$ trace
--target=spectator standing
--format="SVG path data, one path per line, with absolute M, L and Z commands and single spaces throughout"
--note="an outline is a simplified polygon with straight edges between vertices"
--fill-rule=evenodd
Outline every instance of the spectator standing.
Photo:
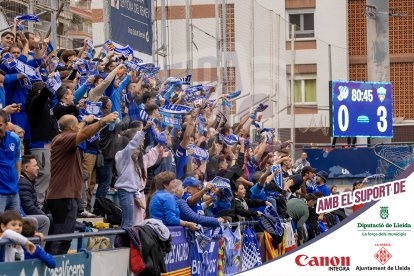
M 329 188 L 326 184 L 328 177 L 328 173 L 324 171 L 320 171 L 315 175 L 317 176 L 316 179 L 317 186 L 315 192 L 320 192 L 324 194 L 324 196 L 328 196 L 331 195 L 331 192 Z
M 35 189 L 40 207 L 43 206 L 46 193 L 50 180 L 50 144 L 52 140 L 58 133 L 58 126 L 56 118 L 52 115 L 50 111 L 52 107 L 52 92 L 46 88 L 44 83 L 39 82 L 33 84 L 32 92 L 30 94 L 31 98 L 27 112 L 30 126 L 31 136 L 31 140 L 29 146 L 31 154 L 33 154 L 36 159 L 39 170 L 35 184 Z
M 315 170 L 310 166 L 306 166 L 302 168 L 301 174 L 293 175 L 285 182 L 284 189 L 289 192 L 295 193 L 296 191 L 300 190 L 301 193 L 305 194 L 306 192 L 306 181 L 312 181 L 312 178 L 313 180 L 315 174 Z
M 20 139 L 17 134 L 6 130 L 7 124 L 7 114 L 4 110 L 0 110 L 0 186 L 0 213 L 6 210 L 19 210 L 20 205 L 18 191 L 18 179 L 21 166 Z
M 296 222 L 298 235 L 299 245 L 303 244 L 306 237 L 305 236 L 305 232 L 304 228 L 305 226 L 306 228 L 305 223 L 308 219 L 309 216 L 309 212 L 308 205 L 305 199 L 297 198 L 291 198 L 287 203 L 287 212 L 290 217 Z
M 307 161 L 307 157 L 308 157 L 306 152 L 302 152 L 301 157 L 302 158 L 297 159 L 294 165 L 295 171 L 295 173 L 300 173 L 303 168 L 303 167 L 307 166 L 311 166 L 309 162 Z
M 162 155 L 163 149 L 161 146 L 153 147 L 148 153 L 144 154 L 142 145 L 145 134 L 143 132 L 151 127 L 152 123 L 150 122 L 145 126 L 143 131 L 137 131 L 133 137 L 129 137 L 130 141 L 126 147 L 122 150 L 117 152 L 115 156 L 117 173 L 119 177 L 114 185 L 118 190 L 118 194 L 122 211 L 122 227 L 130 227 L 134 225 L 137 225 L 144 220 L 146 205 L 144 192 L 145 184 L 147 178 L 146 174 L 147 168 L 153 165 L 157 160 L 160 154 Z
M 93 121 L 93 116 L 87 116 L 79 123 L 74 115 L 64 115 L 59 121 L 59 125 L 62 132 L 53 139 L 51 147 L 51 179 L 46 199 L 47 205 L 52 214 L 53 220 L 52 234 L 74 233 L 78 207 L 77 205 L 81 195 L 83 180 L 79 150 L 77 145 L 96 134 L 104 125 L 113 121 L 118 117 L 116 112 L 106 116 L 99 121 L 87 126 L 86 124 Z M 67 253 L 71 242 L 65 241 L 50 242 L 47 246 L 47 251 L 54 255 Z
M 1 34 L 0 48 L 12 47 L 11 46 L 13 45 L 15 36 L 12 31 L 6 31 Z
M 96 169 L 98 184 L 96 194 L 96 198 L 105 198 L 108 192 L 110 185 L 112 182 L 114 161 L 116 152 L 117 152 L 119 147 L 118 142 L 118 134 L 123 130 L 127 129 L 130 121 L 128 116 L 124 116 L 123 121 L 119 122 L 119 120 L 103 127 L 100 132 L 99 148 L 104 158 L 103 166 L 97 166 L 97 171 Z M 110 99 L 106 96 L 102 96 L 99 100 L 102 104 L 102 112 L 104 116 L 110 113 L 112 107 L 112 103 Z M 95 204 L 93 212 L 96 215 L 101 215 L 101 210 L 98 209 L 97 204 Z

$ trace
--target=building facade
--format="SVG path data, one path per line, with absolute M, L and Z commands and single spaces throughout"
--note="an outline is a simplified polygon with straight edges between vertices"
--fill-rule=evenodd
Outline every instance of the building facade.
M 390 76 L 393 87 L 393 97 L 394 135 L 393 142 L 414 142 L 414 98 L 413 94 L 414 82 L 414 19 L 414 6 L 412 1 L 406 1 L 390 0 L 389 3 L 390 16 L 389 20 L 390 52 Z M 348 37 L 349 59 L 349 80 L 355 80 L 366 81 L 368 77 L 367 61 L 366 18 L 364 14 L 365 4 L 365 0 L 348 0 Z

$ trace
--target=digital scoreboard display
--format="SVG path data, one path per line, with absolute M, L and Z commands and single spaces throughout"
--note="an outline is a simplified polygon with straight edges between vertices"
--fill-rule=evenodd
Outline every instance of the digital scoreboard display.
M 343 81 L 332 81 L 331 86 L 331 107 L 332 137 L 373 137 L 392 138 L 393 134 L 392 117 L 393 119 L 392 106 L 392 84 L 389 82 L 365 82 Z

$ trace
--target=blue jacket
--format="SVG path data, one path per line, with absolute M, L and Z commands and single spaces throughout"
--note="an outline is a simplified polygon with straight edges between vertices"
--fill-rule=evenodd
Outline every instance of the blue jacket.
M 35 259 L 39 259 L 45 263 L 47 267 L 52 268 L 56 268 L 56 262 L 53 256 L 47 253 L 38 245 L 36 245 L 36 249 L 32 256 L 24 247 L 25 260 Z
M 330 190 L 326 184 L 322 184 L 324 185 L 317 186 L 314 192 L 320 192 L 324 194 L 324 196 L 328 196 L 332 194 L 331 193 Z
M 180 213 L 178 205 L 173 195 L 168 192 L 164 190 L 157 190 L 153 195 L 150 201 L 149 212 L 151 218 L 159 219 L 167 226 L 179 226 L 180 220 Z
M 250 188 L 250 197 L 251 199 L 255 199 L 266 200 L 267 198 L 267 197 L 263 188 L 263 186 L 260 186 L 259 183 L 256 183 L 255 185 Z
M 186 201 L 187 200 L 181 199 L 180 199 L 176 197 L 176 201 L 178 205 L 181 219 L 186 221 L 193 222 L 197 224 L 199 224 L 205 227 L 215 227 L 219 226 L 219 224 L 217 218 L 200 215 L 193 211 Z
M 20 143 L 20 139 L 17 134 L 7 131 L 6 130 L 5 135 L 0 143 L 0 195 L 7 195 L 14 194 L 18 192 L 18 173 L 15 164 L 21 161 Z
M 6 93 L 4 87 L 5 86 L 0 86 L 0 109 L 2 109 L 6 107 Z
M 84 96 L 87 91 L 88 91 L 86 83 L 84 83 L 84 84 L 77 88 L 73 94 L 74 98 L 74 104 L 78 104 L 78 103 Z
M 112 108 L 111 112 L 118 112 L 118 116 L 120 120 L 122 120 L 121 103 L 121 95 L 122 91 L 126 88 L 129 83 L 131 79 L 131 76 L 128 74 L 122 82 L 120 83 L 118 88 L 114 88 L 112 94 L 108 96 L 112 102 Z

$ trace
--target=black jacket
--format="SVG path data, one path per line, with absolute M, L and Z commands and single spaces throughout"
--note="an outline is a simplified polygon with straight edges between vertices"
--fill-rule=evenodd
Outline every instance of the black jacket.
M 59 102 L 58 105 L 57 103 L 53 109 L 53 113 L 57 120 L 59 120 L 62 116 L 67 115 L 73 115 L 76 117 L 78 117 L 79 113 L 79 111 L 76 106 L 77 105 L 64 105 L 63 103 Z
M 43 88 L 40 93 L 33 96 L 28 104 L 27 113 L 30 126 L 31 138 L 31 142 L 39 142 L 37 141 L 47 142 L 52 141 L 54 137 L 58 134 L 58 124 L 56 119 L 53 115 L 52 117 L 49 104 L 49 99 L 51 92 L 47 88 Z
M 244 200 L 249 208 L 255 208 L 266 205 L 266 201 L 262 200 L 245 198 L 245 199 L 234 198 L 233 201 L 234 201 L 235 215 L 233 218 L 233 222 L 239 220 L 239 216 L 242 217 L 249 219 L 250 218 L 257 218 L 258 216 L 258 212 L 256 211 L 252 211 L 248 209 L 247 210 L 243 207 L 242 202 Z
M 166 241 L 161 241 L 155 231 L 151 227 L 143 225 L 145 226 L 137 226 L 126 229 L 129 237 L 135 247 L 137 244 L 142 254 L 142 258 L 145 264 L 145 269 L 139 274 L 140 276 L 149 275 L 161 275 L 161 273 L 166 273 L 165 256 L 167 253 L 171 251 L 171 238 Z M 117 246 L 129 246 L 129 242 L 122 238 L 117 241 Z
M 225 170 L 219 170 L 216 175 L 230 180 L 230 183 L 232 191 L 236 191 L 236 187 L 235 182 L 243 175 L 244 157 L 244 153 L 239 153 L 236 160 L 235 164 L 229 168 Z
M 118 136 L 121 131 L 127 129 L 129 125 L 130 121 L 129 116 L 124 116 L 122 121 L 116 124 L 113 130 L 110 130 L 110 124 L 105 126 L 101 129 L 100 134 L 99 147 L 105 159 L 114 159 L 117 151 L 121 150 L 120 146 L 121 140 Z M 108 113 L 104 114 L 105 117 Z
M 40 209 L 38 205 L 37 198 L 33 183 L 29 181 L 23 173 L 18 182 L 19 188 L 19 190 L 20 204 L 23 210 L 26 215 L 45 215 L 45 213 Z

